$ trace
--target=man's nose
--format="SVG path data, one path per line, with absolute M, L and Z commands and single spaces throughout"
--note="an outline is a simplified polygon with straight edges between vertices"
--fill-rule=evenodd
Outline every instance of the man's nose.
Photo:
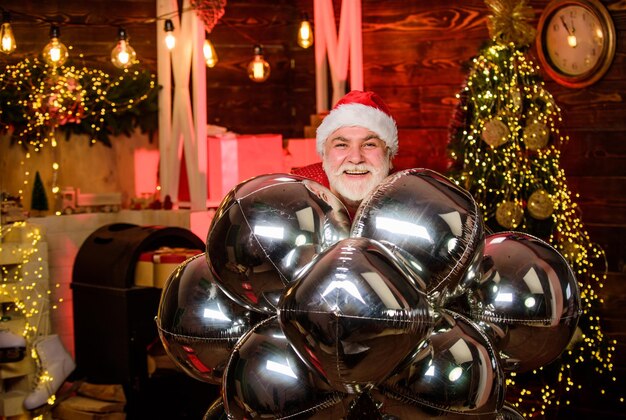
M 350 147 L 348 156 L 348 160 L 350 163 L 357 164 L 361 163 L 365 160 L 364 159 L 361 147 Z

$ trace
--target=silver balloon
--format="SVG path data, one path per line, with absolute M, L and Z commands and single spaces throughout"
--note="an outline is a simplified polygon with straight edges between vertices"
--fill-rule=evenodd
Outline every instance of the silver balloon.
M 507 404 L 506 403 L 500 412 L 497 418 L 497 420 L 525 420 L 524 416 L 511 406 Z
M 169 277 L 162 292 L 156 319 L 159 335 L 167 353 L 174 363 L 190 376 L 201 381 L 220 385 L 222 375 L 231 353 L 238 339 L 251 328 L 251 312 L 228 297 L 218 287 L 208 266 L 204 253 L 186 260 Z
M 397 409 L 406 412 L 421 413 L 416 418 L 454 418 L 458 415 L 485 416 L 494 416 L 503 408 L 506 387 L 504 374 L 496 350 L 488 338 L 471 319 L 444 309 L 429 339 L 429 348 L 418 352 L 401 364 L 391 376 L 378 386 L 378 390 L 384 395 L 404 402 L 402 404 L 390 402 L 386 408 L 380 410 L 390 415 Z
M 225 372 L 222 393 L 224 409 L 230 419 L 261 418 L 307 418 L 324 419 L 345 417 L 346 411 L 343 401 L 346 396 L 333 390 L 321 377 L 307 367 L 297 355 L 282 332 L 275 316 L 255 325 L 250 332 L 243 337 L 234 349 Z
M 411 351 L 428 337 L 433 327 L 433 314 L 424 292 L 408 280 L 406 270 L 388 249 L 376 241 L 366 238 L 349 238 L 340 241 L 321 254 L 301 272 L 297 279 L 285 292 L 279 304 L 278 315 L 283 330 L 298 353 L 310 366 L 326 378 L 334 388 L 342 392 L 357 393 L 382 381 Z
M 326 188 L 320 184 L 295 175 L 281 174 L 257 176 L 236 186 L 224 199 L 216 212 L 207 237 L 207 250 L 209 263 L 225 293 L 248 308 L 272 314 L 285 286 L 291 282 L 297 272 L 320 252 L 338 240 L 349 236 L 350 222 L 347 211 L 341 202 Z
M 386 179 L 363 200 L 355 216 L 351 236 L 372 238 L 382 242 L 401 258 L 405 259 L 415 281 L 426 284 L 428 295 L 435 304 L 444 304 L 449 297 L 459 296 L 480 277 L 479 269 L 484 241 L 484 226 L 478 206 L 470 194 L 440 174 L 427 169 L 407 169 L 393 174 Z
M 214 401 L 205 413 L 202 420 L 229 420 L 224 408 L 222 397 L 220 397 Z
M 497 413 L 480 414 L 464 412 L 452 412 L 433 409 L 429 407 L 418 405 L 410 401 L 403 400 L 385 395 L 376 389 L 371 391 L 372 399 L 378 408 L 377 417 L 380 412 L 381 420 L 411 420 L 415 419 L 424 420 L 519 420 L 515 417 L 508 418 L 502 414 L 502 411 Z
M 521 232 L 504 232 L 486 236 L 483 267 L 484 274 L 478 287 L 468 293 L 471 317 L 480 322 L 485 332 L 491 335 L 500 352 L 505 370 L 523 372 L 541 367 L 555 360 L 567 346 L 575 332 L 581 312 L 580 298 L 577 280 L 571 268 L 563 256 L 550 245 L 542 240 Z

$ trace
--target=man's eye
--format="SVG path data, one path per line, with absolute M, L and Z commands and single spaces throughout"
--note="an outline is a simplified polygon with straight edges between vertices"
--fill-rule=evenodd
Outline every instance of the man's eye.
M 378 144 L 374 142 L 368 142 L 364 144 L 364 147 L 367 148 L 374 148 L 378 147 Z
M 342 143 L 336 143 L 334 147 L 337 148 L 346 148 L 347 146 L 346 144 Z

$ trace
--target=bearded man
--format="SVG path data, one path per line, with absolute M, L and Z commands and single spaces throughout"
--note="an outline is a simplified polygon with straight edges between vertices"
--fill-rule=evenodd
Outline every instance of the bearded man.
M 398 151 L 398 132 L 396 123 L 384 101 L 374 92 L 353 90 L 340 99 L 318 127 L 316 134 L 317 153 L 321 156 L 324 174 L 319 174 L 319 166 L 311 165 L 293 173 L 311 178 L 329 186 L 330 190 L 343 202 L 351 215 L 355 213 L 362 200 L 382 181 L 388 176 L 392 168 L 392 159 Z

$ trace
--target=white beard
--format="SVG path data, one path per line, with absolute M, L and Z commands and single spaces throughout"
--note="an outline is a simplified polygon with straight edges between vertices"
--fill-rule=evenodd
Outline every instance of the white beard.
M 334 173 L 330 171 L 325 162 L 323 162 L 323 167 L 329 179 L 331 189 L 345 199 L 355 203 L 359 203 L 388 176 L 390 168 L 390 162 L 389 159 L 386 159 L 384 165 L 377 169 L 369 165 L 358 165 L 344 164 Z M 350 180 L 343 177 L 344 171 L 370 171 L 370 176 L 365 180 Z

